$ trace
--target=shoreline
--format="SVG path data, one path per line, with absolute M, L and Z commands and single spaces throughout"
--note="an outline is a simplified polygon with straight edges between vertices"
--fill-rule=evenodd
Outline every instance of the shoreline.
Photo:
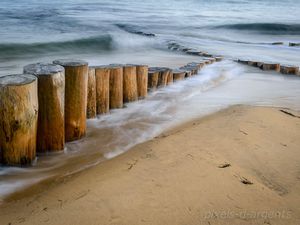
M 299 168 L 296 162 L 300 155 L 296 148 L 300 143 L 299 139 L 300 125 L 299 113 L 292 110 L 286 110 L 290 115 L 281 111 L 282 107 L 278 108 L 236 105 L 212 114 L 182 124 L 166 131 L 154 139 L 138 145 L 123 154 L 61 180 L 56 180 L 55 184 L 43 184 L 39 186 L 35 186 L 10 197 L 11 201 L 3 203 L 0 207 L 0 224 L 6 224 L 20 222 L 24 224 L 181 224 L 197 224 L 201 223 L 222 224 L 226 222 L 233 224 L 257 224 L 257 222 L 269 222 L 273 224 L 293 224 L 300 221 L 299 200 L 300 187 L 299 180 Z M 278 212 L 283 214 L 279 216 L 275 213 L 272 218 L 263 218 L 263 212 Z M 240 214 L 245 211 L 254 213 L 256 218 L 243 218 Z M 222 212 L 225 216 L 225 220 L 221 216 Z M 47 185 L 47 190 L 41 190 Z M 83 205 L 84 209 L 80 210 Z

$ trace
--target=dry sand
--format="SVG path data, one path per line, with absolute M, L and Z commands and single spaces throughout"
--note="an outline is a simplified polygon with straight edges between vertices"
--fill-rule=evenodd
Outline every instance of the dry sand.
M 290 114 L 283 112 L 278 108 L 271 108 L 240 106 L 235 106 L 225 110 L 201 119 L 196 120 L 165 133 L 155 139 L 137 146 L 126 153 L 67 179 L 59 184 L 49 186 L 42 192 L 3 204 L 0 208 L 0 224 L 28 224 L 32 225 L 49 224 L 73 225 L 77 224 L 102 225 L 110 224 L 123 225 L 148 224 L 174 225 L 205 224 L 209 225 L 222 224 L 285 224 L 300 224 L 300 123 L 299 112 L 287 110 Z

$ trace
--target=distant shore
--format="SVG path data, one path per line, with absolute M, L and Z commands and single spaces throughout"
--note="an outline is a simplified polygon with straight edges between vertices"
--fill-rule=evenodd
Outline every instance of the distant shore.
M 255 224 L 296 224 L 300 222 L 300 184 L 299 180 L 300 112 L 279 108 L 240 106 L 239 105 L 187 123 L 162 134 L 157 138 L 137 146 L 124 154 L 93 167 L 53 185 L 41 185 L 30 189 L 7 202 L 0 205 L 0 224 L 118 224 L 122 225 L 131 224 Z M 39 194 L 32 194 L 34 188 Z

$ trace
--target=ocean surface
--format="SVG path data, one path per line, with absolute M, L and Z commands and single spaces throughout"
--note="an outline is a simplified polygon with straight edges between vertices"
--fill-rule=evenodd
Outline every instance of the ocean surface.
M 170 47 L 174 44 L 226 57 L 224 61 L 206 67 L 199 75 L 152 93 L 144 100 L 129 104 L 123 110 L 113 110 L 110 114 L 88 121 L 88 136 L 80 141 L 68 143 L 64 153 L 38 157 L 32 168 L 16 168 L 0 167 L 0 200 L 9 194 L 28 186 L 46 179 L 57 179 L 77 172 L 111 158 L 126 151 L 136 144 L 149 140 L 169 128 L 197 117 L 203 116 L 234 104 L 243 104 L 286 107 L 300 110 L 300 78 L 281 75 L 275 72 L 265 72 L 235 63 L 232 59 L 245 58 L 266 61 L 272 61 L 284 64 L 300 65 L 300 47 L 289 47 L 288 42 L 300 42 L 300 23 L 299 16 L 300 0 L 165 0 L 161 1 L 115 0 L 0 0 L 0 76 L 22 72 L 23 66 L 29 63 L 40 62 L 48 62 L 60 58 L 76 58 L 86 60 L 92 65 L 99 65 L 111 63 L 143 63 L 153 66 L 166 66 L 174 68 L 199 59 L 194 56 L 188 56 L 181 51 Z M 283 42 L 283 45 L 273 45 L 274 42 Z

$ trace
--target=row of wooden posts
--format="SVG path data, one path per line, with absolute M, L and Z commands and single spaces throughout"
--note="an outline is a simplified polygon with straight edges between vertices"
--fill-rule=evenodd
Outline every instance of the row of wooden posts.
M 236 61 L 242 64 L 248 65 L 250 66 L 257 67 L 261 69 L 266 71 L 269 70 L 273 70 L 277 72 L 279 72 L 283 74 L 293 75 L 297 75 L 300 76 L 299 66 L 286 65 L 282 65 L 278 63 L 268 62 L 264 62 L 260 61 L 250 60 L 238 59 Z
M 235 61 L 239 63 L 255 67 L 257 67 L 263 70 L 273 70 L 279 72 L 283 74 L 295 75 L 299 75 L 300 77 L 300 71 L 298 66 L 288 65 L 280 65 L 279 63 L 269 62 L 265 62 L 253 60 L 245 59 L 237 59 L 233 61 Z M 222 60 L 224 58 L 221 56 L 219 56 L 208 53 L 208 52 L 196 50 L 182 45 L 175 42 L 169 42 L 168 44 L 168 48 L 175 51 L 181 51 L 189 55 L 199 56 L 204 57 L 210 57 L 214 58 L 218 60 Z M 300 46 L 300 43 L 291 43 L 290 41 L 289 46 Z M 274 45 L 285 44 L 282 42 L 273 42 L 275 43 L 271 43 Z
M 78 60 L 56 60 L 50 64 L 37 63 L 25 66 L 22 74 L 0 77 L 0 164 L 5 165 L 30 165 L 36 157 L 36 152 L 44 153 L 64 150 L 66 142 L 78 140 L 86 135 L 86 119 L 95 117 L 99 115 L 108 113 L 110 109 L 123 108 L 124 103 L 136 101 L 146 97 L 148 92 L 194 75 L 206 64 L 222 60 L 213 58 L 204 58 L 199 62 L 194 62 L 174 70 L 162 67 L 148 67 L 147 65 L 117 64 L 89 67 L 87 62 Z

